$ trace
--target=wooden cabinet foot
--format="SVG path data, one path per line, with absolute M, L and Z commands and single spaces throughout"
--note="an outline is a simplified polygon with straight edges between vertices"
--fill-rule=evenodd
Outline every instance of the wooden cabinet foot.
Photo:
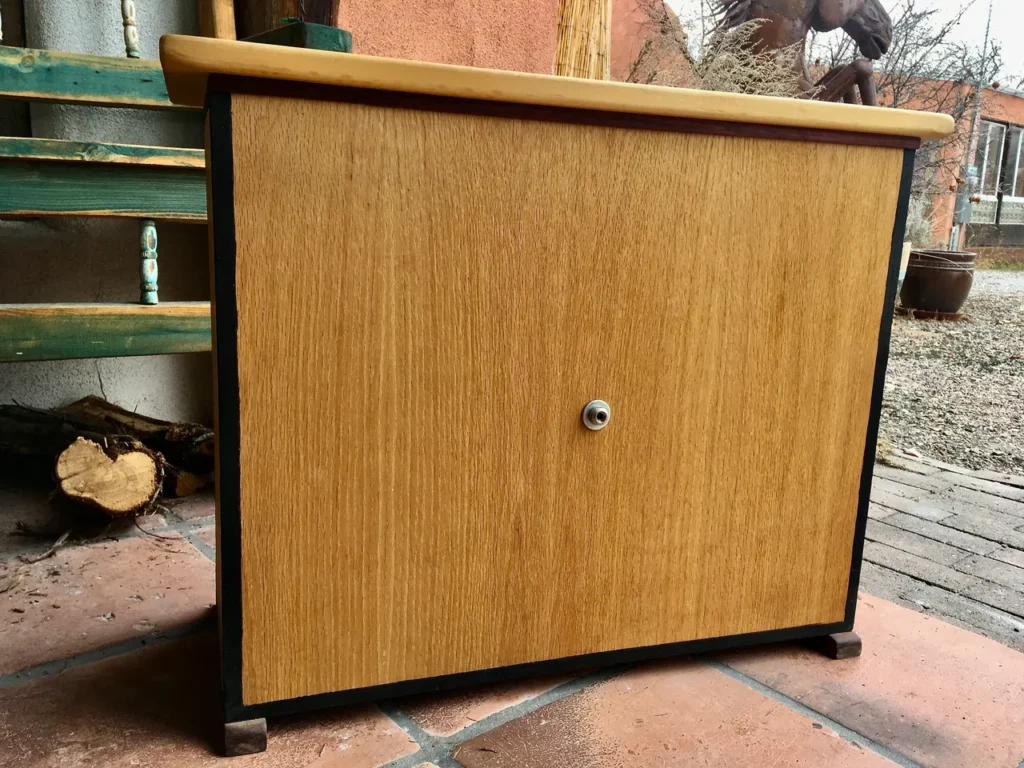
M 839 660 L 859 657 L 862 652 L 862 641 L 858 634 L 852 631 L 831 634 L 813 638 L 812 644 L 818 651 L 832 659 Z
M 264 718 L 224 723 L 224 756 L 237 756 L 262 752 L 267 749 L 267 724 Z

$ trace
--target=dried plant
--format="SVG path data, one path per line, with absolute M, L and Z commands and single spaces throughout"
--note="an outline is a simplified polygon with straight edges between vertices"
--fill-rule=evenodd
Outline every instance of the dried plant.
M 694 75 L 700 89 L 714 91 L 786 97 L 791 97 L 800 93 L 800 78 L 804 44 L 800 43 L 777 50 L 766 49 L 760 50 L 756 43 L 758 29 L 766 20 L 758 19 L 745 22 L 731 29 L 717 29 L 704 44 L 694 62 Z
M 796 96 L 800 91 L 800 75 L 803 50 L 799 44 L 780 50 L 758 50 L 756 33 L 765 20 L 759 19 L 748 21 L 732 29 L 722 29 L 716 17 L 717 7 L 709 5 L 706 12 L 709 22 L 700 26 L 701 39 L 693 52 L 683 22 L 660 0 L 640 0 L 639 6 L 645 11 L 648 19 L 640 33 L 647 38 L 630 69 L 627 81 L 724 92 L 779 96 Z
M 911 241 L 915 248 L 928 248 L 940 246 L 939 240 L 935 237 L 934 230 L 935 225 L 934 218 L 930 210 L 930 200 L 924 196 L 916 195 L 910 199 L 906 224 L 905 240 Z

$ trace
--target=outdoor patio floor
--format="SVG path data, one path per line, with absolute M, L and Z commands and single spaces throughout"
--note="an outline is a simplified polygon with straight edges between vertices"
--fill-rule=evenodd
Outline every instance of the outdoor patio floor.
M 857 628 L 865 649 L 858 659 L 833 662 L 800 645 L 774 645 L 720 655 L 596 670 L 579 677 L 548 678 L 270 720 L 268 752 L 231 759 L 216 756 L 219 727 L 214 596 L 212 501 L 202 496 L 133 525 L 124 523 L 83 545 L 72 546 L 29 566 L 15 559 L 17 553 L 45 551 L 49 544 L 6 535 L 16 521 L 41 526 L 48 514 L 43 500 L 21 491 L 0 490 L 0 767 L 210 765 L 296 767 L 402 766 L 554 768 L 677 766 L 948 766 L 1017 768 L 1024 765 L 1024 654 L 1020 631 L 1024 626 L 1024 493 L 1017 478 L 979 477 L 951 467 L 904 459 L 877 468 Z

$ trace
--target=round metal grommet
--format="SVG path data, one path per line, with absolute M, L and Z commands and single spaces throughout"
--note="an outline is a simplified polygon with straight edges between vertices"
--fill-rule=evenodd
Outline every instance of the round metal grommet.
M 600 430 L 607 426 L 610 420 L 611 416 L 610 406 L 604 400 L 593 400 L 584 407 L 582 414 L 582 420 L 584 425 L 591 430 Z

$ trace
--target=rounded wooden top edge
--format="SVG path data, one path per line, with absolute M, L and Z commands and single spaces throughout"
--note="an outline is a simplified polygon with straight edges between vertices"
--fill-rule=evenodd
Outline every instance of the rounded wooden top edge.
M 919 138 L 923 140 L 944 138 L 953 132 L 953 118 L 943 114 L 685 89 L 514 72 L 303 49 L 279 47 L 268 50 L 268 45 L 180 35 L 165 35 L 160 42 L 160 57 L 171 102 L 187 106 L 203 106 L 209 75 L 224 75 L 364 88 L 436 96 L 669 117 Z

